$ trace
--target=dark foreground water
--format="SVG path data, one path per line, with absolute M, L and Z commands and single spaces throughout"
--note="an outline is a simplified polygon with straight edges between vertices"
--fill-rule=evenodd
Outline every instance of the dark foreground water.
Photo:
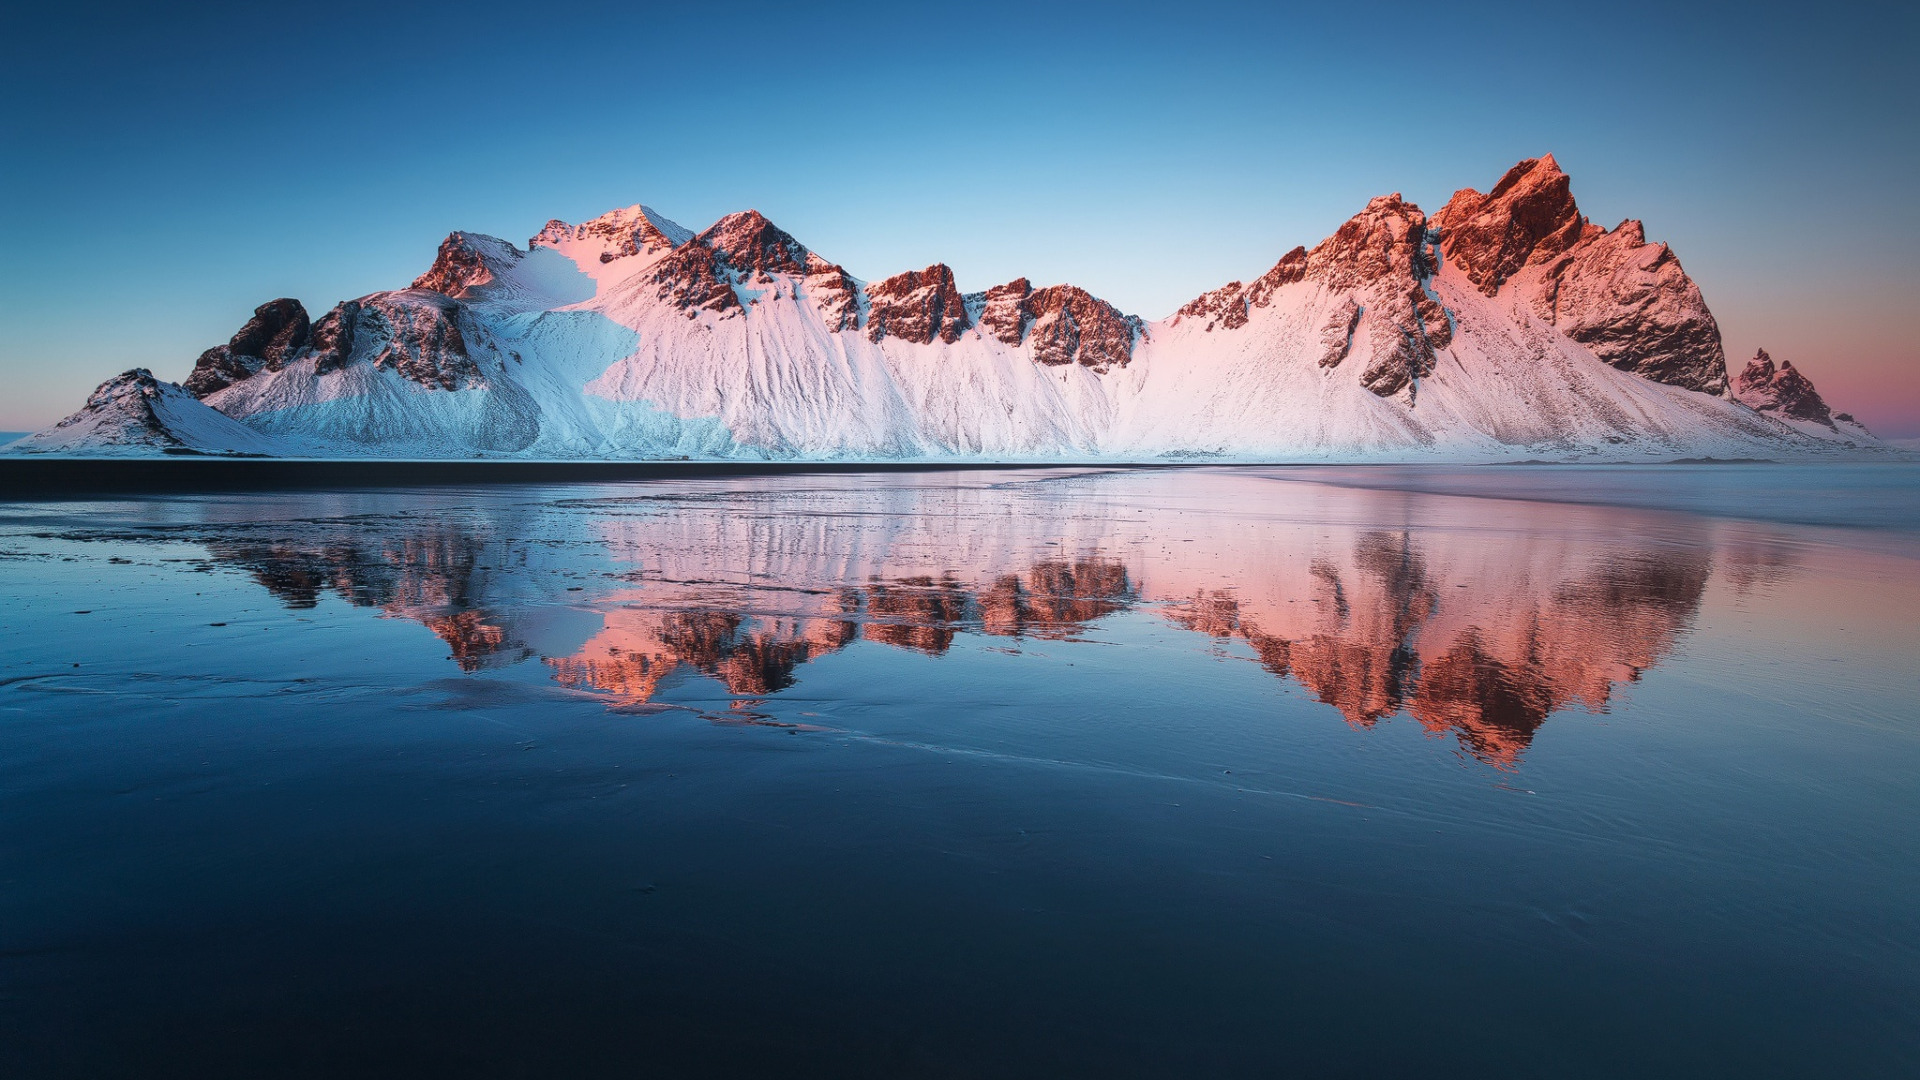
M 799 476 L 604 486 L 206 497 L 0 505 L 0 1076 L 530 1076 L 1895 1076 L 1920 1070 L 1920 557 L 1915 470 L 1658 469 L 1503 471 L 1529 500 L 1503 499 L 1497 472 L 1228 470 Z M 1795 486 L 1819 513 L 1778 512 Z

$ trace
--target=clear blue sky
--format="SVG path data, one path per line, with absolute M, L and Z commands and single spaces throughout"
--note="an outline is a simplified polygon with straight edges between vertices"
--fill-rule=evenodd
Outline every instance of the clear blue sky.
M 1076 282 L 1149 319 L 1226 280 L 1258 273 L 1294 244 L 1318 241 L 1375 195 L 1396 190 L 1434 211 L 1457 186 L 1487 187 L 1516 159 L 1555 152 L 1588 215 L 1608 227 L 1631 215 L 1675 248 L 1719 317 L 1736 366 L 1759 345 L 1807 370 L 1831 402 L 1891 436 L 1920 435 L 1920 194 L 1920 88 L 1916 18 L 1899 5 L 1436 4 L 1061 6 L 1047 5 L 477 3 L 204 4 L 186 13 L 108 5 L 14 8 L 0 37 L 0 234 L 6 255 L 0 275 L 0 429 L 36 428 L 72 410 L 97 381 L 135 365 L 176 380 L 267 298 L 296 295 L 312 309 L 412 279 L 452 228 L 525 241 L 549 216 L 577 220 L 641 200 L 691 228 L 752 206 L 863 278 L 946 260 L 969 290 L 1017 277 Z

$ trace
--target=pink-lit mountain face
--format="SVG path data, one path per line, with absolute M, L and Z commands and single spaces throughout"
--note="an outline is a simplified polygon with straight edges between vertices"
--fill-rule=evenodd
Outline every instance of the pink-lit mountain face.
M 116 426 L 114 439 L 94 438 L 86 409 L 16 447 L 22 452 L 141 453 L 167 448 L 319 456 L 614 458 L 1482 460 L 1621 460 L 1885 451 L 1884 445 L 1844 414 L 1832 414 L 1798 371 L 1751 366 L 1731 388 L 1719 330 L 1699 290 L 1667 245 L 1648 242 L 1637 220 L 1605 231 L 1580 215 L 1567 177 L 1550 156 L 1517 164 L 1486 194 L 1462 189 L 1433 217 L 1395 194 L 1375 199 L 1318 246 L 1292 249 L 1262 275 L 1205 293 L 1160 322 L 1143 322 L 1075 285 L 1035 286 L 1025 278 L 967 293 L 944 263 L 865 283 L 753 211 L 729 215 L 697 234 L 640 205 L 575 225 L 552 220 L 523 247 L 479 234 L 454 232 L 412 287 L 342 302 L 316 320 L 293 298 L 264 303 L 232 340 L 203 354 L 157 428 Z

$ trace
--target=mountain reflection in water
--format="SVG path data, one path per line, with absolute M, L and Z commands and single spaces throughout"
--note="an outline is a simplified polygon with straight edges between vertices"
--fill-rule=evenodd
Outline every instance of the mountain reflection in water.
M 1735 590 L 1762 586 L 1791 571 L 1792 558 L 1763 548 L 1720 545 L 1700 533 L 1661 534 L 1660 519 L 1613 511 L 1284 484 L 1245 475 L 1195 473 L 1068 476 L 998 484 L 863 486 L 841 483 L 758 491 L 715 485 L 670 493 L 533 503 L 467 513 L 323 519 L 266 543 L 232 533 L 207 545 L 216 562 L 243 568 L 290 608 L 313 607 L 325 593 L 427 626 L 465 672 L 539 657 L 560 685 L 604 695 L 618 708 L 645 707 L 675 671 L 699 672 L 743 699 L 769 696 L 794 686 L 804 664 L 862 641 L 939 657 L 964 634 L 1019 641 L 1076 639 L 1125 610 L 1155 612 L 1212 649 L 1241 644 L 1264 669 L 1298 684 L 1359 728 L 1405 713 L 1435 735 L 1450 733 L 1480 761 L 1514 766 L 1547 716 L 1573 705 L 1602 711 L 1617 687 L 1659 663 L 1693 622 L 1716 564 Z M 598 631 L 555 647 L 521 626 L 529 612 L 558 605 L 598 619 Z

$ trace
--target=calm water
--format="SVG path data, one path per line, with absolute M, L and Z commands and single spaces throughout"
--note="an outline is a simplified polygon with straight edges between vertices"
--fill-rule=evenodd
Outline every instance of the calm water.
M 1920 1068 L 1920 526 L 1917 470 L 1643 469 L 1636 470 L 1084 471 L 801 477 L 593 486 L 0 505 L 0 1075 L 20 1076 L 492 1076 L 792 1074 L 859 1076 L 1891 1076 Z

